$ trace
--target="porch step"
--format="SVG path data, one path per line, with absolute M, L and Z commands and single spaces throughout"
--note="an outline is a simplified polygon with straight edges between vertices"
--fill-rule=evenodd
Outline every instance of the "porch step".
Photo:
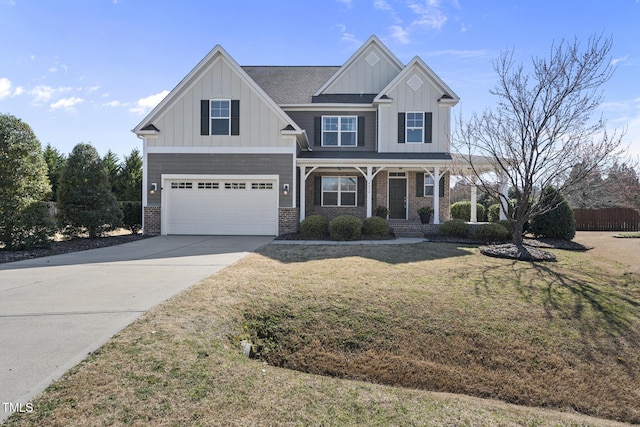
M 422 225 L 420 222 L 397 220 L 389 220 L 389 225 L 393 232 L 396 237 L 415 237 L 420 238 L 424 237 L 424 233 Z

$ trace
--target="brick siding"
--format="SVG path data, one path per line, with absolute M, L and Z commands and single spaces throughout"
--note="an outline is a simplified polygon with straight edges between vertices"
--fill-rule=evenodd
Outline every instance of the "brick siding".
M 144 227 L 143 234 L 152 236 L 160 235 L 161 231 L 161 207 L 157 206 L 144 206 Z

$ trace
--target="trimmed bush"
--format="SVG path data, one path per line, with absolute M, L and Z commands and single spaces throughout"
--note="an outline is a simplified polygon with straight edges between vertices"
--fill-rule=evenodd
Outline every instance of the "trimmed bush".
M 447 221 L 440 226 L 439 232 L 441 235 L 453 237 L 468 237 L 470 229 L 470 226 L 465 221 L 458 219 L 453 219 L 448 221 Z
M 34 202 L 17 212 L 11 225 L 11 234 L 3 240 L 8 249 L 14 250 L 38 247 L 46 247 L 50 246 L 51 241 L 50 237 L 54 235 L 56 231 L 56 225 L 54 219 L 49 217 L 47 205 L 43 202 Z M 0 219 L 0 223 L 5 222 Z
M 477 240 L 487 243 L 495 243 L 507 241 L 509 237 L 509 232 L 506 228 L 501 225 L 497 223 L 486 223 L 473 228 L 472 237 Z
M 309 238 L 322 238 L 328 236 L 328 224 L 329 222 L 327 218 L 321 215 L 312 215 L 307 217 L 301 222 L 300 227 L 300 231 L 303 236 Z
M 471 215 L 471 201 L 460 201 L 462 202 L 457 202 L 451 205 L 450 210 L 451 215 L 452 219 L 457 219 L 465 221 L 470 221 Z M 476 206 L 477 220 L 479 221 L 483 221 L 485 217 L 485 207 L 477 202 Z
M 142 227 L 142 203 L 138 201 L 123 201 L 119 203 L 120 207 L 123 213 L 123 226 L 131 231 L 132 234 L 136 234 Z
M 554 207 L 544 214 L 534 217 L 531 221 L 529 230 L 536 236 L 568 240 L 572 240 L 575 236 L 576 226 L 573 210 L 569 206 L 565 198 L 553 187 L 546 187 L 542 194 L 539 203 L 547 207 Z
M 386 236 L 389 232 L 389 228 L 388 221 L 385 219 L 377 216 L 366 218 L 363 222 L 362 229 L 362 233 L 366 235 Z
M 334 218 L 329 224 L 330 238 L 333 240 L 340 240 L 344 241 L 349 240 L 358 240 L 361 236 L 362 223 L 360 219 L 351 215 L 344 215 Z
M 490 206 L 489 205 L 487 216 L 488 221 L 493 223 L 497 223 L 500 219 L 500 205 L 501 204 L 497 203 Z
M 511 237 L 513 236 L 513 223 L 509 220 L 500 220 L 496 223 L 504 227 L 507 231 L 508 232 L 508 236 Z

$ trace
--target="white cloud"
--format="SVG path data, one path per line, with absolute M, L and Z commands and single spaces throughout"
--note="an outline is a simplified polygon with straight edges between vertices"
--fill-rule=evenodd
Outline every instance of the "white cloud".
M 170 91 L 164 90 L 163 91 L 154 95 L 151 95 L 145 98 L 141 98 L 136 102 L 136 106 L 130 109 L 130 112 L 136 113 L 141 115 L 146 113 L 152 109 L 162 101 L 167 95 Z
M 44 85 L 38 85 L 33 88 L 29 93 L 34 97 L 34 102 L 36 104 L 49 101 L 55 94 L 60 93 L 64 93 L 69 92 L 74 89 L 70 87 L 64 87 L 54 88 L 50 86 Z
M 479 49 L 477 50 L 447 50 L 431 51 L 426 53 L 425 56 L 431 56 L 429 57 L 438 56 L 454 56 L 460 59 L 477 58 L 487 56 L 491 54 L 490 50 L 486 49 Z
M 25 92 L 22 87 L 17 87 L 14 89 L 11 81 L 7 78 L 0 78 L 0 100 L 5 98 L 18 96 Z
M 11 96 L 11 88 L 12 84 L 10 80 L 6 78 L 0 78 L 0 99 L 3 99 L 8 97 Z
M 116 107 L 126 106 L 128 104 L 122 103 L 123 102 L 117 100 L 113 100 L 102 105 L 115 108 Z
M 352 0 L 337 0 L 337 2 L 342 4 L 346 6 L 347 8 L 351 8 L 352 6 Z
M 65 98 L 61 99 L 50 105 L 51 110 L 63 109 L 69 112 L 75 112 L 75 106 L 85 101 L 81 98 L 72 97 L 70 98 Z
M 398 42 L 402 44 L 407 44 L 410 42 L 409 37 L 409 33 L 403 27 L 398 25 L 395 25 L 390 27 L 391 34 L 391 38 Z
M 442 10 L 438 1 L 436 0 L 428 0 L 424 3 L 413 3 L 409 4 L 409 8 L 418 16 L 411 24 L 413 27 L 440 30 L 448 20 L 448 18 Z
M 341 40 L 350 44 L 351 45 L 358 47 L 363 44 L 363 42 L 357 39 L 357 38 L 354 34 L 347 32 L 346 27 L 346 26 L 342 24 L 338 24 L 340 25 L 337 25 L 340 30 L 341 34 Z
M 374 8 L 380 10 L 392 10 L 391 6 L 389 4 L 386 0 L 375 0 L 374 3 Z
M 614 58 L 612 59 L 610 64 L 613 66 L 617 65 L 618 63 L 626 61 L 629 57 L 629 55 L 625 55 L 624 57 L 618 58 Z

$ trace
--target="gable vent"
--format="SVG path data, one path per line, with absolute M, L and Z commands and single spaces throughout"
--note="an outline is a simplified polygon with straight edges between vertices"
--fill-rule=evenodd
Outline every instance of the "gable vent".
M 423 80 L 421 80 L 415 73 L 407 82 L 408 86 L 414 91 L 418 90 L 422 85 L 423 84 Z
M 380 60 L 379 56 L 374 52 L 371 52 L 365 59 L 368 64 L 372 67 L 374 67 Z

